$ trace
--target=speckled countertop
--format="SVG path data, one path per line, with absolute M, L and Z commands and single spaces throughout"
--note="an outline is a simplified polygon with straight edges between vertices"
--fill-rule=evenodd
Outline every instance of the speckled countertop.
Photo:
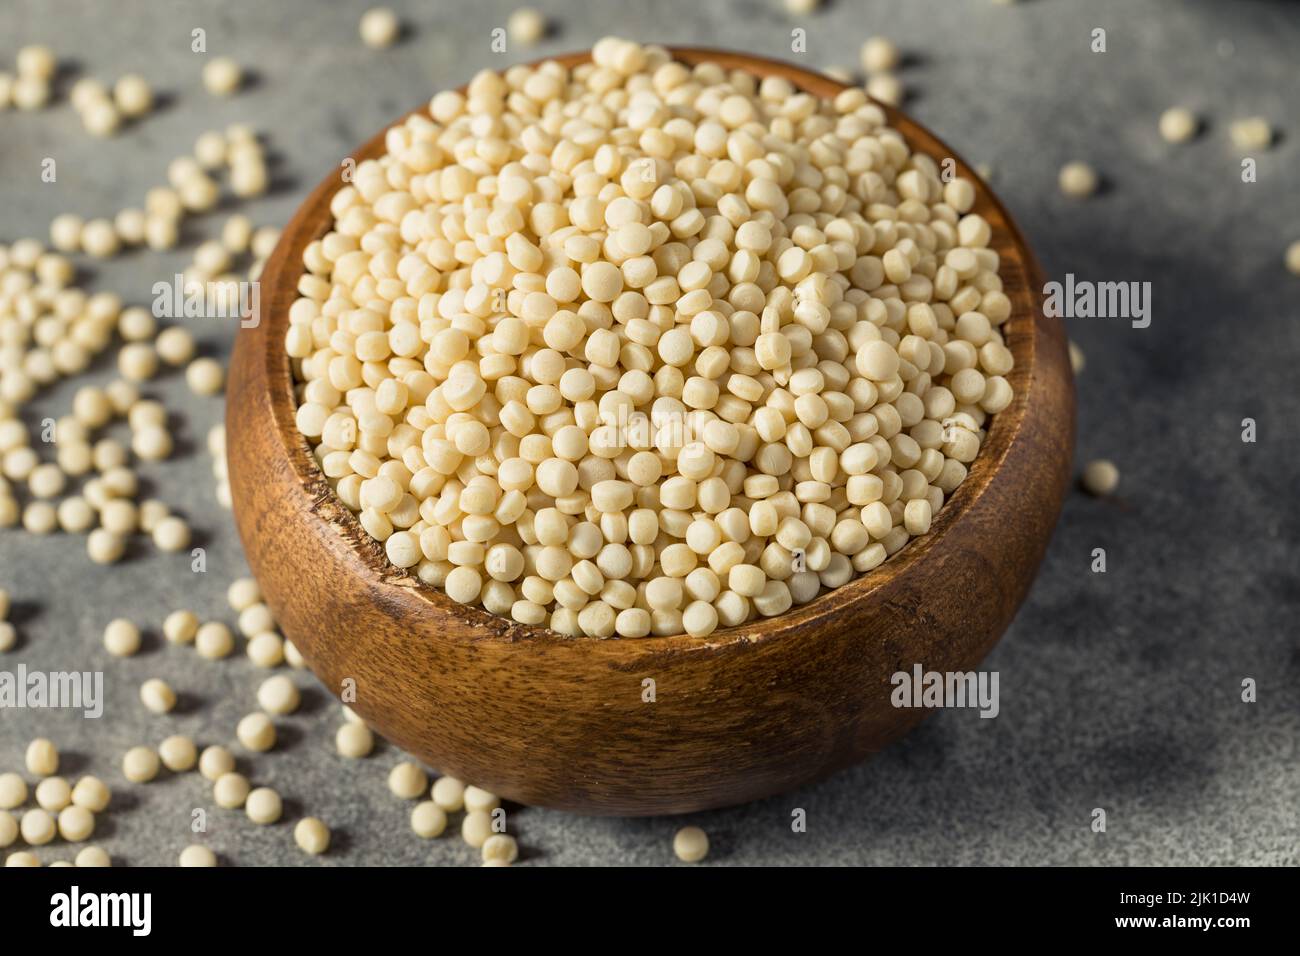
M 1119 496 L 1105 501 L 1071 495 L 1036 585 L 987 667 L 1001 673 L 1001 715 L 989 721 L 968 710 L 940 713 L 875 761 L 793 794 L 691 818 L 710 832 L 716 864 L 1300 864 L 1300 664 L 1295 441 L 1288 431 L 1299 418 L 1300 281 L 1282 269 L 1283 249 L 1300 235 L 1299 6 L 1283 2 L 1155 2 L 1035 0 L 1007 7 L 980 0 L 840 1 L 793 24 L 774 0 L 675 0 L 666 3 L 542 2 L 557 28 L 537 51 L 489 53 L 489 30 L 504 23 L 511 3 L 391 2 L 411 27 L 400 46 L 376 53 L 357 41 L 358 3 L 9 0 L 0 8 L 0 60 L 26 42 L 49 42 L 81 71 L 104 79 L 139 70 L 167 95 L 158 111 L 113 140 L 92 140 L 66 101 L 38 114 L 0 113 L 0 241 L 43 235 L 56 212 L 102 215 L 139 200 L 202 130 L 244 120 L 263 130 L 276 157 L 274 193 L 245 207 L 257 224 L 283 224 L 309 187 L 386 121 L 481 68 L 585 46 L 604 33 L 747 50 L 819 67 L 854 66 L 862 38 L 883 32 L 906 51 L 907 108 L 972 161 L 992 165 L 992 182 L 1018 219 L 1051 276 L 1152 282 L 1154 313 L 1149 329 L 1098 319 L 1070 324 L 1089 361 L 1080 382 L 1079 459 L 1110 456 L 1124 472 Z M 41 732 L 62 745 L 65 774 L 99 773 L 117 790 L 95 838 L 121 864 L 169 864 L 189 841 L 190 810 L 208 804 L 208 785 L 194 774 L 128 787 L 118 768 L 128 746 L 187 731 L 203 743 L 229 741 L 238 718 L 255 707 L 256 670 L 242 657 L 215 666 L 161 642 L 156 627 L 177 606 L 229 620 L 224 587 L 245 569 L 230 515 L 216 504 L 204 434 L 223 414 L 220 400 L 194 398 L 175 374 L 149 385 L 175 413 L 175 458 L 139 469 L 149 490 L 189 517 L 208 556 L 205 575 L 148 547 L 111 569 L 90 564 L 81 541 L 0 530 L 0 584 L 13 594 L 21 642 L 0 667 L 104 669 L 108 707 L 99 721 L 64 712 L 0 711 L 0 771 L 20 768 L 25 741 Z M 250 776 L 283 792 L 289 818 L 306 811 L 328 820 L 336 837 L 324 864 L 471 864 L 477 856 L 456 837 L 424 843 L 410 834 L 405 806 L 384 785 L 395 749 L 349 764 L 332 751 L 339 710 L 305 674 L 305 706 L 284 722 L 277 751 L 244 761 Z M 511 813 L 528 864 L 657 864 L 671 861 L 670 837 L 682 821 L 593 819 L 522 807 Z M 213 812 L 206 841 L 230 864 L 302 864 L 288 823 L 257 829 L 241 815 Z M 151 283 L 184 267 L 189 253 L 133 253 L 86 271 L 93 285 L 148 305 Z M 250 90 L 219 102 L 203 92 L 189 34 L 203 26 L 211 53 L 230 53 L 257 72 Z M 1258 182 L 1243 184 L 1226 125 L 1254 113 L 1272 118 L 1282 138 L 1258 159 Z M 99 640 L 105 622 L 123 614 L 151 627 L 143 653 L 125 662 L 108 658 Z M 1054 187 L 1059 166 L 1080 157 L 1102 171 L 1107 188 L 1091 202 L 1070 203 Z M 1182 102 L 1208 121 L 1197 141 L 1171 148 L 1156 133 L 1159 113 Z M 176 714 L 152 717 L 136 701 L 140 682 L 162 675 L 182 694 Z M 66 412 L 74 386 L 60 385 L 29 406 L 31 421 Z M 217 321 L 194 329 L 210 354 L 227 353 L 233 329 Z M 185 241 L 211 236 L 223 217 L 209 214 L 186 225 Z M 808 53 L 790 54 L 791 27 L 807 28 Z M 1107 549 L 1108 573 L 1089 571 L 1093 548 Z M 1089 52 L 1090 32 L 1107 30 L 1107 53 Z M 793 807 L 807 810 L 807 833 L 790 832 Z M 1108 812 L 1107 833 L 1089 830 L 1093 807 Z M 57 182 L 40 182 L 43 158 L 57 159 Z M 1258 702 L 1241 702 L 1242 679 L 1258 681 Z M 1256 419 L 1259 440 L 1243 444 L 1241 422 Z M 58 843 L 39 852 L 46 861 L 73 855 Z M 89 380 L 114 376 L 109 352 Z

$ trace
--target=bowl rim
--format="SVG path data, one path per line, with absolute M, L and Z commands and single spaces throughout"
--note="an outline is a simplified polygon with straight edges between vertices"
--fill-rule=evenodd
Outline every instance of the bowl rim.
M 624 641 L 643 651 L 712 650 L 731 645 L 765 642 L 817 624 L 877 595 L 924 560 L 967 515 L 1002 472 L 1001 467 L 1021 433 L 1029 407 L 1028 398 L 1039 365 L 1042 273 L 1036 258 L 1015 221 L 991 188 L 954 149 L 900 110 L 872 99 L 885 113 L 887 126 L 901 134 L 913 151 L 953 161 L 956 174 L 973 182 L 977 196 L 971 211 L 984 216 L 993 230 L 990 247 L 998 250 L 1003 289 L 1012 301 L 1012 314 L 1001 327 L 1016 363 L 1007 377 L 1015 395 L 1011 406 L 993 416 L 985 442 L 956 491 L 945 501 L 925 535 L 914 537 L 877 567 L 778 615 L 724 628 L 699 638 L 684 634 L 600 638 L 587 635 L 568 636 L 539 625 L 524 625 L 475 605 L 464 605 L 387 560 L 383 544 L 365 533 L 358 518 L 338 497 L 296 425 L 295 375 L 284 343 L 289 307 L 296 298 L 304 248 L 330 229 L 329 200 L 345 184 L 336 168 L 326 175 L 296 209 L 258 279 L 268 284 L 270 294 L 262 293 L 259 322 L 240 332 L 261 335 L 263 347 L 253 353 L 264 365 L 276 440 L 300 486 L 312 501 L 314 515 L 327 523 L 358 562 L 374 574 L 373 585 L 400 588 L 404 595 L 425 600 L 431 611 L 458 617 L 465 629 L 447 628 L 440 633 L 453 639 L 570 644 L 576 641 Z M 826 99 L 855 86 L 780 60 L 705 47 L 662 45 L 675 59 L 689 66 L 710 62 L 756 75 L 785 77 L 801 91 Z M 386 134 L 416 114 L 427 114 L 428 101 L 392 121 L 341 162 L 357 164 L 384 154 Z M 569 68 L 590 61 L 590 49 L 534 60 L 525 67 L 553 61 Z

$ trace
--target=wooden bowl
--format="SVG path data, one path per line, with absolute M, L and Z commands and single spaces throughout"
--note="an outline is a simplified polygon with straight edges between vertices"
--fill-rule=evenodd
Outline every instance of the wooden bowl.
M 938 159 L 949 156 L 979 188 L 974 210 L 990 221 L 1013 314 L 1003 329 L 1015 358 L 1013 404 L 993 419 L 987 442 L 967 477 L 924 535 L 871 573 L 788 613 L 696 639 L 687 635 L 605 640 L 564 637 L 461 605 L 392 564 L 330 488 L 296 428 L 290 365 L 283 345 L 304 247 L 328 231 L 328 200 L 341 183 L 337 171 L 326 177 L 294 216 L 261 275 L 261 324 L 239 331 L 230 373 L 226 416 L 230 479 L 237 523 L 251 567 L 284 633 L 332 693 L 356 686 L 354 710 L 380 734 L 436 769 L 519 802 L 595 814 L 637 815 L 679 813 L 740 803 L 803 785 L 875 753 L 916 725 L 927 712 L 890 706 L 891 675 L 919 663 L 928 671 L 974 669 L 999 638 L 1028 590 L 1051 533 L 1069 480 L 1075 401 L 1063 327 L 1042 313 L 1040 268 L 1005 209 L 964 162 L 930 133 L 889 107 L 889 122 L 916 148 Z M 684 63 L 709 60 L 764 76 L 779 75 L 817 96 L 834 96 L 843 84 L 786 64 L 707 49 L 675 49 Z M 383 154 L 382 132 L 353 154 L 357 162 Z M 585 53 L 559 58 L 570 66 L 587 59 Z

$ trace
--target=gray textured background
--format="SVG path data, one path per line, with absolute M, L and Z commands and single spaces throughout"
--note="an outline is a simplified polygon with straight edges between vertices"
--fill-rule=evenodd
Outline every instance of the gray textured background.
M 1297 864 L 1300 860 L 1300 691 L 1294 442 L 1300 282 L 1281 268 L 1283 249 L 1300 235 L 1299 7 L 1285 2 L 1027 2 L 1007 8 L 981 0 L 841 1 L 807 19 L 810 67 L 855 66 L 862 38 L 883 32 L 907 52 L 908 109 L 973 162 L 983 162 L 1051 275 L 1154 283 L 1155 321 L 1144 331 L 1113 321 L 1077 320 L 1070 331 L 1089 356 L 1080 384 L 1079 457 L 1111 456 L 1124 472 L 1120 495 L 1105 502 L 1072 495 L 1030 599 L 985 666 L 1001 672 L 1002 716 L 980 721 L 972 711 L 942 712 L 874 762 L 787 796 L 693 818 L 712 835 L 711 862 L 741 864 Z M 391 51 L 368 51 L 355 35 L 363 3 L 5 0 L 0 6 L 0 60 L 27 42 L 46 41 L 85 72 L 106 80 L 137 69 L 168 95 L 168 105 L 109 142 L 91 139 L 66 101 L 38 114 L 0 113 L 0 241 L 44 235 L 56 212 L 103 215 L 140 200 L 203 129 L 253 122 L 280 157 L 277 192 L 246 207 L 258 224 L 282 224 L 311 185 L 386 121 L 480 68 L 583 47 L 604 33 L 733 48 L 789 59 L 789 21 L 775 0 L 681 0 L 628 4 L 540 1 L 557 26 L 540 50 L 490 55 L 487 32 L 513 9 L 512 3 L 392 2 L 411 29 Z M 139 469 L 153 492 L 190 517 L 209 553 L 205 577 L 149 547 L 111 570 L 90 564 L 81 541 L 0 530 L 0 585 L 13 592 L 23 643 L 0 667 L 106 669 L 109 711 L 97 722 L 66 713 L 0 712 L 0 771 L 20 768 L 25 741 L 41 732 L 61 743 L 69 776 L 95 771 L 117 788 L 95 839 L 121 864 L 169 864 L 189 841 L 189 808 L 207 805 L 208 786 L 195 773 L 131 788 L 120 778 L 120 756 L 129 746 L 188 731 L 202 744 L 230 741 L 237 718 L 255 708 L 256 671 L 242 656 L 217 665 L 160 642 L 156 627 L 177 606 L 229 620 L 223 590 L 245 568 L 229 514 L 216 506 L 204 434 L 222 415 L 220 400 L 194 398 L 173 374 L 149 386 L 176 413 L 177 457 Z M 478 857 L 456 837 L 425 843 L 409 833 L 406 805 L 387 793 L 385 775 L 398 756 L 390 746 L 357 764 L 332 753 L 338 708 L 302 673 L 307 704 L 283 725 L 277 751 L 242 761 L 253 780 L 280 788 L 289 812 L 318 814 L 334 827 L 335 849 L 321 863 L 462 864 Z M 555 864 L 665 863 L 678 819 L 609 820 L 520 807 L 511 817 L 528 862 Z M 214 811 L 208 841 L 227 862 L 298 864 L 289 823 L 257 829 L 240 814 Z M 183 267 L 190 254 L 135 252 L 93 270 L 93 283 L 147 305 L 150 283 Z M 209 54 L 229 53 L 258 72 L 255 86 L 227 102 L 205 95 L 187 38 L 193 26 L 207 28 Z M 1259 159 L 1259 183 L 1242 185 L 1227 123 L 1253 113 L 1269 116 L 1283 134 Z M 1071 204 L 1055 190 L 1057 168 L 1073 157 L 1094 162 L 1108 186 L 1094 201 Z M 99 643 L 105 622 L 125 614 L 156 632 L 136 659 L 112 661 Z M 1209 127 L 1193 144 L 1171 148 L 1156 133 L 1159 112 L 1181 102 L 1200 111 Z M 177 714 L 153 718 L 137 702 L 140 681 L 163 675 L 184 697 Z M 67 412 L 71 386 L 46 391 L 30 409 L 32 419 Z M 214 323 L 197 330 L 210 352 L 225 354 L 232 330 Z M 211 235 L 222 217 L 206 216 L 187 225 L 187 240 Z M 1108 549 L 1109 574 L 1088 572 L 1093 547 Z M 1110 52 L 1089 53 L 1088 33 L 1106 27 Z M 1259 703 L 1239 702 L 1242 677 L 1259 681 Z M 1088 831 L 1092 807 L 1108 809 L 1108 833 Z M 39 162 L 58 158 L 58 183 L 40 183 Z M 1258 444 L 1240 442 L 1240 420 L 1259 420 Z M 792 807 L 808 810 L 808 833 L 789 832 Z M 45 861 L 73 855 L 57 844 L 39 852 Z M 110 351 L 95 378 L 112 378 Z

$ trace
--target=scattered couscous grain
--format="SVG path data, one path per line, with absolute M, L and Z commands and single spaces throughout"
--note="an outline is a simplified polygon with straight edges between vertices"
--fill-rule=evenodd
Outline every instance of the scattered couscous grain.
M 391 792 L 399 798 L 408 800 L 420 798 L 426 791 L 428 787 L 428 777 L 424 770 L 414 762 L 404 761 L 393 767 L 388 778 L 388 785 Z
M 400 23 L 396 14 L 390 8 L 378 7 L 366 11 L 362 16 L 359 23 L 359 35 L 364 44 L 373 49 L 380 49 L 389 47 L 396 41 L 400 32 Z
M 493 863 L 497 865 L 508 865 L 514 863 L 518 857 L 518 845 L 514 837 L 508 834 L 494 833 L 483 842 L 481 849 L 482 860 L 486 863 Z
M 25 753 L 25 766 L 29 773 L 41 777 L 53 776 L 58 771 L 60 756 L 57 748 L 53 742 L 46 738 L 36 738 L 29 743 Z
M 138 74 L 126 74 L 117 80 L 113 88 L 113 98 L 117 109 L 123 116 L 134 119 L 145 115 L 152 109 L 154 101 L 153 92 L 148 82 Z
M 1082 482 L 1084 489 L 1094 496 L 1102 497 L 1112 494 L 1117 488 L 1120 476 L 1118 468 L 1113 462 L 1103 459 L 1089 461 L 1084 470 L 1082 476 Z
M 297 710 L 300 703 L 300 693 L 297 687 L 289 677 L 282 675 L 276 675 L 266 679 L 258 688 L 257 695 L 259 706 L 269 714 L 276 715 L 290 714 Z
M 223 622 L 208 622 L 199 626 L 196 632 L 194 641 L 196 650 L 201 657 L 211 660 L 221 659 L 229 655 L 234 647 L 234 639 L 228 627 Z
M 74 804 L 85 808 L 94 813 L 99 813 L 105 810 L 111 799 L 111 791 L 99 778 L 87 775 L 78 780 L 76 784 L 72 789 L 71 799 Z
M 0 809 L 11 810 L 20 807 L 26 802 L 28 795 L 28 785 L 21 775 L 13 772 L 6 772 L 0 775 Z
M 1241 151 L 1267 149 L 1272 145 L 1274 138 L 1274 132 L 1267 118 L 1257 116 L 1237 120 L 1231 123 L 1229 129 L 1229 135 L 1234 145 Z
M 188 524 L 181 518 L 173 515 L 169 515 L 158 522 L 154 528 L 151 536 L 156 547 L 165 552 L 175 552 L 183 550 L 189 545 L 191 538 L 191 531 Z
M 75 858 L 75 866 L 84 868 L 111 867 L 111 858 L 101 847 L 91 845 L 80 850 Z
M 1294 275 L 1300 276 L 1300 240 L 1296 240 L 1287 247 L 1284 258 L 1285 265 L 1288 271 Z
M 544 38 L 547 30 L 547 24 L 543 15 L 534 8 L 524 7 L 514 11 L 507 20 L 507 34 L 511 42 L 519 46 L 526 47 L 533 46 Z
M 15 62 L 18 76 L 48 81 L 54 77 L 58 64 L 57 56 L 48 46 L 37 44 L 32 44 L 20 48 L 17 52 Z
M 500 806 L 500 798 L 484 789 L 471 785 L 465 787 L 463 791 L 463 806 L 468 811 L 485 811 L 490 812 Z
M 208 847 L 198 844 L 193 844 L 188 846 L 180 853 L 178 862 L 181 867 L 217 867 L 217 861 L 215 853 Z
M 226 809 L 237 809 L 243 807 L 252 788 L 250 783 L 245 776 L 236 772 L 230 771 L 223 774 L 213 782 L 213 792 L 214 800 L 219 807 Z
M 882 36 L 871 36 L 863 43 L 860 50 L 860 62 L 863 70 L 870 74 L 891 72 L 899 66 L 901 59 L 898 49 L 892 41 Z
M 324 853 L 329 848 L 331 834 L 329 828 L 320 819 L 313 817 L 305 817 L 298 821 L 294 830 L 295 843 L 305 852 L 311 855 L 318 855 Z
M 1099 179 L 1095 170 L 1085 162 L 1079 161 L 1071 161 L 1061 168 L 1058 179 L 1060 191 L 1070 198 L 1086 198 L 1096 193 L 1099 183 Z
M 35 806 L 22 815 L 18 822 L 18 831 L 22 836 L 23 841 L 30 847 L 42 847 L 53 839 L 59 832 L 59 827 L 47 810 Z
M 898 106 L 904 98 L 905 90 L 901 80 L 896 75 L 889 73 L 880 73 L 869 76 L 865 88 L 868 95 L 874 99 L 891 106 Z
M 163 740 L 159 746 L 158 751 L 161 762 L 169 770 L 175 773 L 188 772 L 194 768 L 198 759 L 197 747 L 191 738 L 183 735 L 173 735 Z
M 336 733 L 336 749 L 341 756 L 354 759 L 364 758 L 372 752 L 374 743 L 373 734 L 367 726 L 361 723 L 353 723 L 349 722 L 341 726 Z
M 277 737 L 275 724 L 267 714 L 255 711 L 241 719 L 237 725 L 236 736 L 240 744 L 250 751 L 259 753 L 269 751 L 274 747 Z
M 460 780 L 444 775 L 435 781 L 431 790 L 431 796 L 434 802 L 446 812 L 458 812 L 466 806 L 464 800 L 466 787 Z
M 695 826 L 688 826 L 680 829 L 675 835 L 673 841 L 673 850 L 678 859 L 684 862 L 692 863 L 699 862 L 707 856 L 709 849 L 709 842 L 707 834 L 700 828 Z
M 238 63 L 229 57 L 221 56 L 208 60 L 202 71 L 202 79 L 204 87 L 211 95 L 224 97 L 236 94 L 243 81 L 242 70 Z
M 72 788 L 64 778 L 57 776 L 43 778 L 35 787 L 35 798 L 38 805 L 42 808 L 52 813 L 56 813 L 71 803 Z
M 219 362 L 209 357 L 201 357 L 192 360 L 186 368 L 185 374 L 186 382 L 192 392 L 197 395 L 206 396 L 216 395 L 221 391 L 224 384 L 224 371 Z
M 87 540 L 87 554 L 95 564 L 112 564 L 119 560 L 125 552 L 126 541 L 125 537 L 102 528 L 96 528 L 90 531 Z
M 171 612 L 165 619 L 163 623 L 163 635 L 171 644 L 186 644 L 193 643 L 199 629 L 199 618 L 191 611 L 182 609 Z
M 477 849 L 482 848 L 486 842 L 493 834 L 493 821 L 491 813 L 484 811 L 472 811 L 464 815 L 461 829 L 462 839 L 469 845 Z
M 1084 352 L 1081 347 L 1071 340 L 1068 344 L 1069 357 L 1072 370 L 1076 376 L 1083 372 L 1086 366 L 1086 357 Z
M 1199 120 L 1192 111 L 1184 107 L 1171 107 L 1162 114 L 1159 121 L 1159 128 L 1160 134 L 1168 143 L 1184 143 L 1192 139 L 1199 130 Z
M 410 820 L 412 829 L 418 836 L 426 839 L 438 837 L 444 832 L 448 821 L 446 812 L 430 799 L 419 803 L 412 809 Z
M 307 663 L 303 658 L 303 655 L 290 640 L 285 640 L 285 663 L 295 670 L 303 670 Z
M 170 686 L 163 680 L 155 678 L 144 682 L 140 689 L 139 696 L 146 709 L 155 714 L 165 714 L 170 712 L 176 704 L 176 695 Z
M 280 795 L 273 789 L 266 787 L 259 787 L 248 794 L 245 804 L 245 811 L 249 819 L 253 822 L 260 825 L 268 825 L 276 822 L 280 819 L 282 812 L 282 801 Z
M 233 756 L 227 748 L 219 745 L 212 745 L 203 750 L 199 759 L 199 773 L 207 780 L 214 782 L 225 774 L 233 771 L 235 767 L 235 761 Z
M 57 819 L 57 829 L 62 838 L 69 842 L 83 842 L 93 834 L 95 827 L 95 816 L 91 811 L 83 807 L 75 805 L 69 805 L 59 811 Z
M 230 584 L 227 590 L 227 599 L 230 606 L 235 612 L 241 612 L 262 601 L 261 589 L 254 578 L 247 577 L 237 579 Z
M 284 642 L 280 635 L 273 631 L 266 631 L 249 638 L 246 647 L 246 652 L 249 658 L 259 667 L 268 668 L 276 667 L 284 661 Z
M 238 627 L 241 633 L 248 637 L 274 629 L 276 625 L 274 618 L 268 606 L 259 601 L 245 607 L 239 612 Z
M 135 783 L 145 783 L 153 780 L 160 770 L 161 762 L 157 752 L 147 746 L 139 745 L 128 750 L 123 759 L 123 774 L 128 781 Z

